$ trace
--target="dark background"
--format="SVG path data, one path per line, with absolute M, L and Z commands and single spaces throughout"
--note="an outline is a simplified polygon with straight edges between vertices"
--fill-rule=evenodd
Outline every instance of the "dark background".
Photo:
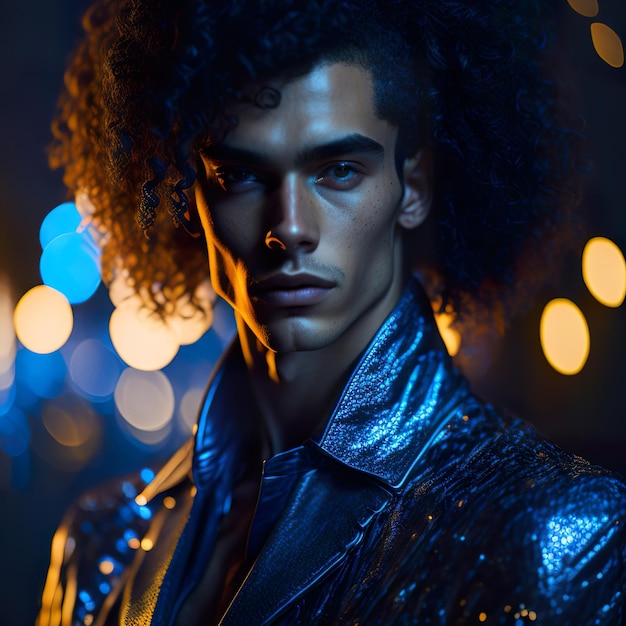
M 474 376 L 475 386 L 483 395 L 533 422 L 543 433 L 567 449 L 626 474 L 626 422 L 621 390 L 625 382 L 626 308 L 611 309 L 601 305 L 587 292 L 581 277 L 579 251 L 568 258 L 559 285 L 547 288 L 525 317 L 516 320 L 487 371 Z M 49 123 L 61 84 L 65 61 L 79 31 L 79 16 L 88 3 L 82 0 L 31 0 L 27 2 L 0 0 L 0 147 L 0 271 L 9 275 L 15 300 L 40 281 L 38 227 L 49 210 L 65 199 L 60 172 L 49 172 L 44 149 L 50 138 Z M 35 452 L 12 459 L 0 450 L 0 624 L 31 624 L 34 620 L 48 560 L 51 536 L 69 502 L 82 490 L 108 476 L 138 469 L 144 462 L 165 456 L 176 442 L 156 450 L 138 446 L 119 434 L 114 417 L 106 421 L 99 450 L 79 472 L 59 468 Z M 626 190 L 626 68 L 612 69 L 595 55 L 588 30 L 592 21 L 603 21 L 626 40 L 626 8 L 621 0 L 600 0 L 600 14 L 591 20 L 572 11 L 565 0 L 554 0 L 559 13 L 560 69 L 569 86 L 568 96 L 574 110 L 580 110 L 585 118 L 588 149 L 594 162 L 583 204 L 588 236 L 605 235 L 626 250 Z M 538 336 L 540 312 L 549 299 L 562 296 L 574 299 L 587 318 L 592 339 L 588 363 L 580 374 L 570 377 L 555 373 L 542 356 Z M 83 318 L 101 318 L 109 305 L 102 291 L 89 303 L 78 307 Z M 36 408 L 29 417 L 35 446 L 38 416 Z

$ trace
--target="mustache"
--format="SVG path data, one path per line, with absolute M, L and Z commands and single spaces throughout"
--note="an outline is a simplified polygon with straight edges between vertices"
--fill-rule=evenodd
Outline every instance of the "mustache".
M 295 261 L 288 261 L 278 268 L 263 272 L 249 272 L 248 288 L 253 291 L 260 291 L 266 289 L 287 289 L 308 286 L 312 286 L 324 288 L 329 288 L 345 282 L 345 274 L 341 269 L 335 266 L 321 264 L 308 259 L 306 263 Z

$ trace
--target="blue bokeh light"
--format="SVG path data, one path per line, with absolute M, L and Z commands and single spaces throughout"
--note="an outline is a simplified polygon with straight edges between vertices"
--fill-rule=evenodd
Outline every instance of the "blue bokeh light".
M 4 415 L 0 416 L 0 449 L 13 458 L 25 453 L 28 448 L 30 443 L 30 433 L 26 417 L 22 411 L 14 406 Z
M 91 237 L 86 233 L 68 233 L 57 236 L 44 248 L 40 261 L 40 273 L 45 284 L 63 293 L 72 304 L 83 302 L 91 297 L 97 289 L 100 283 L 100 259 L 99 252 Z
M 81 222 L 81 217 L 74 202 L 67 202 L 57 206 L 49 212 L 41 224 L 39 236 L 42 249 L 45 249 L 50 242 L 57 237 L 64 234 L 75 233 Z
M 4 388 L 0 388 L 0 417 L 6 414 L 12 407 L 14 403 L 16 395 L 16 386 L 13 382 L 12 384 Z
M 79 393 L 89 400 L 96 401 L 105 400 L 112 397 L 123 366 L 120 360 L 113 351 L 97 339 L 87 339 L 80 343 L 74 350 L 70 359 L 69 372 L 72 380 L 78 389 Z
M 37 354 L 23 348 L 18 351 L 16 358 L 16 368 L 20 382 L 40 398 L 53 398 L 59 395 L 63 389 L 66 373 L 66 364 L 59 351 L 48 354 Z

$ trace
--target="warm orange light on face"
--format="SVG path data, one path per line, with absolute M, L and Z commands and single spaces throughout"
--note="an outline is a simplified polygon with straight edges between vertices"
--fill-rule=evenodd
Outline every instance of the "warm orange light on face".
M 619 307 L 624 301 L 626 294 L 626 264 L 623 253 L 615 243 L 605 237 L 595 237 L 587 242 L 582 255 L 582 269 L 584 282 L 591 293 L 599 302 L 609 307 Z
M 558 298 L 549 302 L 544 309 L 540 323 L 540 339 L 544 355 L 552 367 L 562 374 L 573 375 L 578 373 L 584 366 L 588 357 L 590 346 L 589 330 L 584 315 L 574 303 L 564 298 Z
M 264 347 L 279 354 L 337 347 L 336 359 L 351 361 L 356 355 L 347 354 L 345 346 L 363 349 L 398 300 L 403 286 L 400 230 L 419 226 L 429 200 L 425 159 L 411 159 L 405 181 L 413 193 L 403 195 L 395 163 L 398 128 L 376 115 L 372 75 L 360 66 L 341 63 L 320 63 L 303 75 L 281 84 L 281 106 L 261 111 L 242 105 L 233 105 L 232 112 L 239 122 L 221 142 L 207 148 L 202 157 L 207 172 L 220 172 L 221 182 L 208 175 L 198 179 L 196 204 L 206 232 L 210 268 L 214 289 L 236 309 L 238 324 L 245 324 L 257 340 L 241 347 L 247 362 Z M 266 362 L 269 373 L 277 374 L 271 356 Z M 241 180 L 235 174 L 240 170 L 246 174 Z
M 591 33 L 593 45 L 600 58 L 612 67 L 619 68 L 623 66 L 624 62 L 624 52 L 622 43 L 620 38 L 615 31 L 605 24 L 599 22 L 591 23 Z
M 53 352 L 62 347 L 70 336 L 73 326 L 73 312 L 70 304 L 64 295 L 48 286 L 40 285 L 29 290 L 20 300 L 15 308 L 14 321 L 17 336 L 24 346 L 33 352 L 44 354 Z

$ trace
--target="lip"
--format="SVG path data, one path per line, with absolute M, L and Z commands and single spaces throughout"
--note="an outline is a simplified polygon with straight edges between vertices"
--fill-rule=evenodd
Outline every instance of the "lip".
M 336 283 L 319 276 L 307 273 L 288 274 L 280 273 L 269 276 L 251 287 L 251 295 L 254 300 L 264 302 L 273 306 L 284 307 L 299 307 L 310 306 L 321 303 L 336 285 Z

